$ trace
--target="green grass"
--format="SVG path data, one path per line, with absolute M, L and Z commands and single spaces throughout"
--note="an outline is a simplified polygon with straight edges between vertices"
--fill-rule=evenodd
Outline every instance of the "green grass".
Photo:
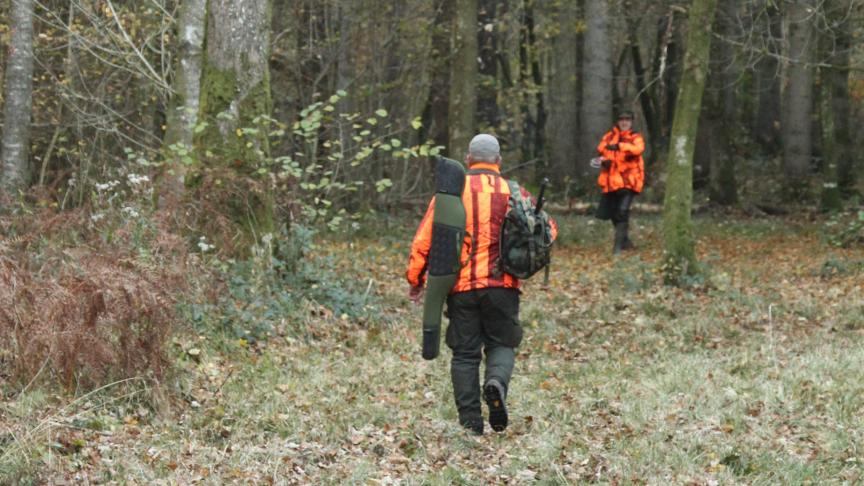
M 521 316 L 526 329 L 509 398 L 512 425 L 505 433 L 473 438 L 457 427 L 450 389 L 447 352 L 433 363 L 419 359 L 419 311 L 407 303 L 402 275 L 407 243 L 390 236 L 383 242 L 371 233 L 321 242 L 319 252 L 342 262 L 345 271 L 369 276 L 377 311 L 362 323 L 307 311 L 287 319 L 278 337 L 254 350 L 210 336 L 182 336 L 204 349 L 199 362 L 181 361 L 173 412 L 158 417 L 137 412 L 134 402 L 113 402 L 109 391 L 65 408 L 36 390 L 1 403 L 0 434 L 7 441 L 0 460 L 0 482 L 42 483 L 61 478 L 125 484 L 253 483 L 300 484 L 525 484 L 857 484 L 864 480 L 864 437 L 864 331 L 852 321 L 863 312 L 862 274 L 854 271 L 825 278 L 819 270 L 829 256 L 840 262 L 862 261 L 863 249 L 837 251 L 820 242 L 818 226 L 782 223 L 697 221 L 702 259 L 711 259 L 708 279 L 684 290 L 659 285 L 659 221 L 642 217 L 636 230 L 639 254 L 614 261 L 608 254 L 609 228 L 579 216 L 562 220 L 565 229 L 552 272 L 553 288 L 547 292 L 528 282 Z M 26 432 L 48 417 L 50 426 L 28 439 Z M 77 436 L 80 449 L 56 447 Z M 390 229 L 410 237 L 411 226 Z M 303 336 L 292 334 L 291 328 L 305 329 Z

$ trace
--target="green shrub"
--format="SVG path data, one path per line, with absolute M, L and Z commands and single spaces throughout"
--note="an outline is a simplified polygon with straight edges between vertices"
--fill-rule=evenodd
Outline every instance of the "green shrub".
M 194 303 L 188 307 L 191 319 L 204 332 L 214 325 L 221 332 L 226 332 L 231 336 L 251 342 L 267 339 L 285 322 L 288 332 L 300 335 L 305 333 L 303 312 L 310 310 L 332 316 L 356 319 L 368 315 L 374 303 L 359 283 L 343 270 L 332 257 L 317 255 L 314 240 L 316 232 L 304 226 L 296 225 L 289 232 L 285 231 L 278 237 L 265 238 L 263 244 L 253 249 L 251 259 L 224 262 L 215 260 L 211 262 L 220 285 L 217 299 L 207 302 Z

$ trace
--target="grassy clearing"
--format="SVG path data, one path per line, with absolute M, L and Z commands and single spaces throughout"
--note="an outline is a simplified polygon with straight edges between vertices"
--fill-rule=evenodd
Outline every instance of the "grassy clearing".
M 663 288 L 655 271 L 659 255 L 659 221 L 641 217 L 634 231 L 640 252 L 616 261 L 609 257 L 610 228 L 583 217 L 567 217 L 552 273 L 552 290 L 542 291 L 535 282 L 528 283 L 521 313 L 527 337 L 520 351 L 510 402 L 513 417 L 507 433 L 469 437 L 456 425 L 446 357 L 430 363 L 419 359 L 418 312 L 405 301 L 402 274 L 412 224 L 393 226 L 391 236 L 366 235 L 321 244 L 322 257 L 332 258 L 344 272 L 355 272 L 377 304 L 374 313 L 360 322 L 311 306 L 296 321 L 283 321 L 277 337 L 257 347 L 193 332 L 177 339 L 178 370 L 169 388 L 178 389 L 174 412 L 158 416 L 136 397 L 145 392 L 126 383 L 73 402 L 35 389 L 0 402 L 0 483 L 226 484 L 396 484 L 584 484 L 854 484 L 864 481 L 864 383 L 859 376 L 864 364 L 864 250 L 837 250 L 824 243 L 819 225 L 777 221 L 699 220 L 700 253 L 709 277 L 687 289 Z

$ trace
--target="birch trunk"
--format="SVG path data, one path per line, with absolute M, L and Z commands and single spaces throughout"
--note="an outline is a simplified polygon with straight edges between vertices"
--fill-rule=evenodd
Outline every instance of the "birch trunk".
M 29 159 L 30 131 L 32 112 L 32 85 L 34 58 L 33 45 L 33 24 L 34 4 L 33 0 L 12 0 L 10 16 L 11 26 L 11 39 L 5 72 L 4 101 L 4 127 L 2 137 L 2 150 L 0 154 L 2 161 L 2 177 L 0 177 L 0 191 L 10 196 L 27 189 L 31 178 Z
M 178 26 L 180 45 L 179 59 L 177 63 L 174 85 L 174 92 L 167 118 L 167 127 L 164 143 L 166 158 L 168 165 L 163 184 L 163 191 L 167 199 L 176 201 L 182 196 L 187 165 L 191 162 L 192 145 L 200 107 L 200 94 L 203 54 L 208 0 L 184 0 L 179 15 Z

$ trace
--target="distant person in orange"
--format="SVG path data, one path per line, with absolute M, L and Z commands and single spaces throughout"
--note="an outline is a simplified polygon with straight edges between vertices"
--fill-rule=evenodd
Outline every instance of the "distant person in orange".
M 474 243 L 463 248 L 462 262 L 466 262 L 447 300 L 447 311 L 450 322 L 446 332 L 446 344 L 452 349 L 451 376 L 460 425 L 477 434 L 482 434 L 484 427 L 481 406 L 481 392 L 479 369 L 484 353 L 486 365 L 482 395 L 489 409 L 489 423 L 494 431 L 503 431 L 509 423 L 505 401 L 515 363 L 516 349 L 522 341 L 523 330 L 519 322 L 520 280 L 500 269 L 499 244 L 502 226 L 511 201 L 511 185 L 501 174 L 502 160 L 498 140 L 489 134 L 479 134 L 471 140 L 466 161 L 468 168 L 462 199 L 466 213 L 466 231 Z M 434 203 L 433 199 L 417 231 L 412 245 L 406 277 L 410 286 L 409 297 L 416 302 L 420 301 L 423 292 L 432 238 Z M 525 189 L 515 185 L 522 197 L 532 198 Z M 557 235 L 557 225 L 552 221 L 552 239 Z
M 633 129 L 634 115 L 632 111 L 624 111 L 619 115 L 616 125 L 603 136 L 597 148 L 601 160 L 598 181 L 603 193 L 596 218 L 612 221 L 615 232 L 613 250 L 614 255 L 634 247 L 629 237 L 629 213 L 634 197 L 642 192 L 645 179 L 643 153 L 645 149 L 645 142 L 641 134 Z

